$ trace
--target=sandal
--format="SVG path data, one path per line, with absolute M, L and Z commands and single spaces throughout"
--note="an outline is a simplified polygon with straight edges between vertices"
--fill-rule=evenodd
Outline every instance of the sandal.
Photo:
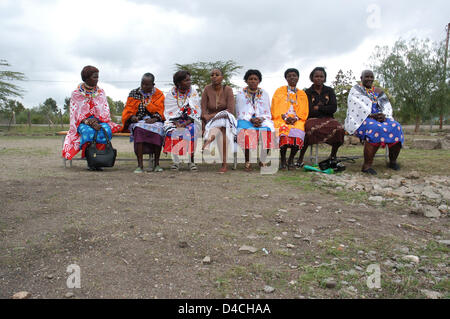
M 177 171 L 179 170 L 179 164 L 175 163 L 173 163 L 170 168 L 172 169 L 170 170 Z
M 400 170 L 400 165 L 397 163 L 389 163 L 388 165 L 388 169 L 389 168 L 396 171 Z
M 373 168 L 369 168 L 365 170 L 361 170 L 363 173 L 371 175 L 377 175 L 377 173 Z
M 219 174 L 223 174 L 227 172 L 228 168 L 226 167 L 221 167 L 221 168 L 218 172 Z
M 134 171 L 134 173 L 143 173 L 144 171 L 141 167 L 137 167 Z
M 164 170 L 158 165 L 152 170 L 155 172 L 163 172 Z
M 298 168 L 302 168 L 305 164 L 303 161 L 301 162 L 296 162 L 295 167 Z
M 246 162 L 245 165 L 245 170 L 248 172 L 252 171 L 251 163 L 250 162 Z
M 196 165 L 194 164 L 196 163 L 189 163 L 189 165 L 188 165 L 190 170 L 193 171 L 198 171 L 198 169 Z

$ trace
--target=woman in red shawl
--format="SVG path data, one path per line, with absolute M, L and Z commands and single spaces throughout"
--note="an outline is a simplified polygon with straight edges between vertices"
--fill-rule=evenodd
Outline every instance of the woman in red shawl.
M 82 148 L 82 156 L 83 158 L 85 149 L 93 140 L 95 131 L 98 131 L 97 142 L 97 149 L 104 149 L 106 142 L 106 138 L 101 128 L 104 128 L 109 138 L 112 139 L 112 133 L 119 132 L 122 126 L 112 122 L 105 92 L 97 86 L 99 75 L 99 70 L 95 67 L 91 66 L 87 66 L 82 69 L 81 76 L 83 81 L 72 94 L 70 101 L 70 128 L 64 142 L 62 156 L 70 161 Z M 100 168 L 95 168 L 87 167 L 91 170 L 103 170 Z

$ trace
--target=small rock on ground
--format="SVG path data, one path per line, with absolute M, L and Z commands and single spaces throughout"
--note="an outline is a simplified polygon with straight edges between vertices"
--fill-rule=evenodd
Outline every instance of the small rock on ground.
M 276 289 L 270 286 L 266 285 L 264 288 L 264 292 L 267 293 L 273 293 L 275 290 Z
M 258 250 L 257 248 L 250 246 L 245 245 L 241 247 L 240 246 L 239 251 L 241 251 L 253 253 L 257 252 Z
M 12 296 L 12 299 L 28 299 L 31 295 L 31 293 L 26 291 L 22 291 L 17 293 Z
M 401 258 L 405 261 L 407 261 L 412 262 L 417 264 L 421 261 L 420 260 L 418 256 L 411 255 L 408 255 Z
M 330 289 L 332 289 L 336 287 L 337 286 L 337 282 L 332 278 L 329 278 L 325 280 L 325 286 Z
M 442 298 L 442 294 L 438 292 L 427 290 L 424 289 L 420 291 L 429 299 L 438 299 Z

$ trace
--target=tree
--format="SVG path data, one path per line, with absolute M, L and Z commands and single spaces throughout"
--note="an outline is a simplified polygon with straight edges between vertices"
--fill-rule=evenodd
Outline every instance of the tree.
M 64 110 L 64 114 L 70 114 L 70 97 L 66 97 L 64 100 L 64 104 L 63 108 Z
M 20 87 L 16 85 L 11 83 L 10 81 L 24 81 L 25 77 L 23 73 L 3 70 L 0 70 L 0 104 L 6 103 L 9 97 L 21 97 L 24 92 Z M 10 65 L 6 60 L 0 59 L 0 67 L 9 67 Z
M 373 63 L 372 68 L 382 83 L 391 93 L 403 118 L 413 117 L 415 122 L 415 132 L 418 132 L 423 117 L 431 113 L 430 107 L 432 103 L 433 92 L 439 89 L 439 67 L 439 53 L 436 46 L 431 45 L 429 39 L 421 40 L 414 38 L 408 42 L 400 39 L 394 45 L 392 49 L 388 47 L 376 47 L 375 52 L 372 57 Z
M 54 114 L 58 113 L 58 111 L 57 102 L 52 98 L 47 98 L 44 102 L 44 103 L 40 105 L 40 110 L 45 114 Z
M 188 71 L 191 75 L 192 84 L 197 86 L 197 92 L 201 95 L 206 85 L 210 84 L 210 71 L 215 68 L 220 69 L 223 73 L 224 80 L 224 84 L 236 89 L 238 87 L 231 82 L 231 77 L 236 74 L 243 67 L 238 65 L 232 59 L 227 61 L 205 62 L 198 62 L 190 64 L 176 64 L 176 71 L 183 70 Z
M 110 110 L 111 115 L 121 116 L 125 105 L 122 101 L 118 100 L 119 101 L 114 101 L 111 97 L 107 96 L 107 100 Z
M 355 77 L 352 71 L 350 70 L 345 73 L 341 70 L 339 70 L 332 84 L 334 88 L 336 94 L 337 104 L 337 111 L 335 114 L 336 119 L 342 122 L 344 121 L 346 116 L 347 110 L 347 102 L 349 93 L 356 81 Z
M 4 112 L 9 113 L 15 112 L 17 114 L 24 111 L 25 109 L 24 105 L 20 102 L 15 100 L 9 99 L 7 99 L 4 103 L 0 105 L 0 111 Z

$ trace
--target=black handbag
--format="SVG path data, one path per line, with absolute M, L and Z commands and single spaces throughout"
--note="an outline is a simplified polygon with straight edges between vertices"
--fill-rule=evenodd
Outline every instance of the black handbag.
M 117 154 L 117 150 L 113 148 L 112 144 L 106 133 L 105 129 L 102 127 L 103 132 L 107 141 L 106 145 L 104 150 L 98 150 L 96 146 L 97 141 L 96 140 L 98 131 L 95 131 L 93 142 L 85 149 L 85 154 L 89 167 L 97 168 L 98 167 L 113 167 L 116 159 Z
M 336 158 L 334 159 L 327 159 L 318 163 L 319 167 L 321 170 L 325 170 L 331 168 L 336 172 L 340 172 L 345 170 L 346 168 L 344 164 L 339 160 Z

